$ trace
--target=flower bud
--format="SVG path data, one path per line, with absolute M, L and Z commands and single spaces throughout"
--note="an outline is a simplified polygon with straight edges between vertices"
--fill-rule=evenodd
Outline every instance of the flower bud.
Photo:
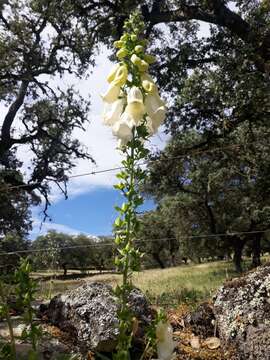
M 141 72 L 146 72 L 148 70 L 149 66 L 149 65 L 146 61 L 142 60 L 141 61 L 139 65 L 138 65 L 140 73 Z
M 137 35 L 133 34 L 131 36 L 131 40 L 134 41 L 138 40 L 137 39 Z
M 135 54 L 134 53 L 131 57 L 131 59 L 130 59 L 133 64 L 139 67 L 139 66 L 141 62 L 141 58 L 139 57 Z
M 124 42 L 120 40 L 116 41 L 113 43 L 113 44 L 115 48 L 121 48 L 124 44 Z
M 157 86 L 152 82 L 148 80 L 143 80 L 142 83 L 142 85 L 145 91 L 148 93 L 152 94 L 157 91 Z
M 142 53 L 144 51 L 144 47 L 142 45 L 138 45 L 134 47 L 136 48 L 134 49 L 136 53 Z
M 149 64 L 152 64 L 156 62 L 157 60 L 155 56 L 148 54 L 147 53 L 144 57 L 145 61 Z
M 126 32 L 125 34 L 123 34 L 120 38 L 120 40 L 124 42 L 125 41 L 127 41 L 129 36 L 128 35 Z
M 117 58 L 122 59 L 127 56 L 128 52 L 129 51 L 125 48 L 121 48 L 116 54 Z
M 128 75 L 128 70 L 126 65 L 121 65 L 117 70 L 115 74 L 114 81 L 113 79 L 113 84 L 116 85 L 123 86 L 126 82 Z

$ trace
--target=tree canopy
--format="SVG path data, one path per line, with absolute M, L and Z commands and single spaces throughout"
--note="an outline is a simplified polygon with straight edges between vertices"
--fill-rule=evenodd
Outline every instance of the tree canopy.
M 269 228 L 269 164 L 267 160 L 269 156 L 270 80 L 270 5 L 268 0 L 215 0 L 145 1 L 115 0 L 45 1 L 41 0 L 11 1 L 6 0 L 1 3 L 0 30 L 0 85 L 2 101 L 6 110 L 2 123 L 0 140 L 1 182 L 4 188 L 9 185 L 22 185 L 19 201 L 25 205 L 17 208 L 11 195 L 6 201 L 7 209 L 22 219 L 17 225 L 28 229 L 27 208 L 41 193 L 47 201 L 51 181 L 57 183 L 66 193 L 65 184 L 68 173 L 74 165 L 75 158 L 90 158 L 72 134 L 76 127 L 82 128 L 87 120 L 89 102 L 80 97 L 73 88 L 63 89 L 53 86 L 48 76 L 61 77 L 68 73 L 81 78 L 94 63 L 94 59 L 100 45 L 110 46 L 121 33 L 124 22 L 132 10 L 140 9 L 146 25 L 146 32 L 151 50 L 158 58 L 152 72 L 167 99 L 169 114 L 164 129 L 172 138 L 164 151 L 153 155 L 156 161 L 149 163 L 150 178 L 145 190 L 176 219 L 179 211 L 182 228 L 177 225 L 178 233 L 189 232 L 196 233 L 209 232 L 213 234 L 223 232 L 263 230 Z M 24 145 L 31 150 L 31 168 L 26 176 L 23 172 L 18 157 L 18 151 Z M 230 247 L 240 249 L 247 239 L 231 239 Z M 225 240 L 220 238 L 215 246 L 221 249 Z M 5 225 L 9 230 L 16 224 Z M 171 200 L 172 213 L 168 205 Z M 2 222 L 8 223 L 8 217 Z
M 33 260 L 34 264 L 37 269 L 53 269 L 62 268 L 65 275 L 68 269 L 86 270 L 90 268 L 95 268 L 99 270 L 112 268 L 112 254 L 113 248 L 112 240 L 106 237 L 102 237 L 98 239 L 93 238 L 82 234 L 74 236 L 67 234 L 54 231 L 49 231 L 46 235 L 38 236 L 33 242 L 31 248 L 33 251 Z
M 0 137 L 0 152 L 1 196 L 8 198 L 2 204 L 4 212 L 18 213 L 12 197 L 16 195 L 8 193 L 8 187 L 18 187 L 18 204 L 24 198 L 26 204 L 30 204 L 35 196 L 35 203 L 41 195 L 45 200 L 45 211 L 49 202 L 48 196 L 52 183 L 56 183 L 66 195 L 65 185 L 68 173 L 74 166 L 76 159 L 83 158 L 92 160 L 85 149 L 73 135 L 73 131 L 77 128 L 82 129 L 88 120 L 89 100 L 82 97 L 73 87 L 65 88 L 60 88 L 60 79 L 69 74 L 79 78 L 85 75 L 89 65 L 94 63 L 93 57 L 96 47 L 94 40 L 76 6 L 70 1 L 51 1 L 35 0 L 17 1 L 2 1 L 0 9 L 0 86 L 2 111 Z M 27 153 L 28 157 L 24 164 L 20 161 L 22 152 Z M 12 227 L 12 218 L 3 217 L 4 222 Z M 22 227 L 27 231 L 27 226 L 21 222 Z M 6 231 L 2 227 L 1 232 Z

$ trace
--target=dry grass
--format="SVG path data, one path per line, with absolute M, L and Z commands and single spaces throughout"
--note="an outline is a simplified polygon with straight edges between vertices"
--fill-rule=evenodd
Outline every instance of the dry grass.
M 146 270 L 134 275 L 133 281 L 135 285 L 148 295 L 152 303 L 159 305 L 176 305 L 183 302 L 193 304 L 210 297 L 216 290 L 226 279 L 231 278 L 234 274 L 231 263 L 227 262 L 214 262 L 197 265 L 187 265 L 165 269 Z M 62 280 L 54 280 L 41 282 L 39 294 L 41 298 L 47 298 L 74 288 L 88 281 L 92 282 L 97 281 L 109 284 L 114 286 L 121 281 L 121 276 L 116 274 L 101 274 L 85 277 L 84 279 Z
M 223 282 L 238 275 L 234 272 L 232 262 L 219 261 L 217 262 L 212 262 L 195 265 L 184 265 L 172 268 L 162 269 L 145 270 L 134 275 L 133 281 L 134 285 L 146 293 L 153 304 L 166 306 L 175 305 L 186 303 L 190 305 L 194 305 L 199 302 L 211 298 L 217 289 L 221 286 Z M 114 286 L 121 281 L 121 275 L 115 274 L 99 274 L 93 273 L 83 278 L 60 280 L 51 278 L 51 281 L 44 281 L 40 282 L 39 297 L 43 299 L 50 298 L 55 295 L 77 287 L 86 282 L 102 282 Z M 269 258 L 264 258 L 263 261 L 269 261 Z M 246 268 L 248 263 L 245 264 Z

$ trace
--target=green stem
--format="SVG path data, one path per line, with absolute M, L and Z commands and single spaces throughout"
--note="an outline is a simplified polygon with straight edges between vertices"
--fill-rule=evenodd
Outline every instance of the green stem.
M 131 230 L 131 216 L 134 211 L 134 205 L 133 201 L 134 193 L 133 195 L 134 185 L 134 147 L 133 143 L 135 134 L 134 128 L 133 131 L 133 138 L 130 157 L 131 161 L 130 175 L 129 190 L 132 190 L 131 194 L 128 197 L 128 202 L 130 203 L 129 214 L 127 225 L 127 229 L 126 242 L 127 245 L 131 245 L 132 241 L 130 232 Z M 129 254 L 127 254 L 123 274 L 123 284 L 125 288 L 128 284 L 128 280 L 129 260 Z M 126 298 L 122 300 L 127 300 Z

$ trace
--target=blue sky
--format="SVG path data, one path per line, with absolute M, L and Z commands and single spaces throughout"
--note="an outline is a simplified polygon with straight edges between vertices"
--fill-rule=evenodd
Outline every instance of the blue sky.
M 114 205 L 121 205 L 123 201 L 123 197 L 116 190 L 104 187 L 100 187 L 91 192 L 65 200 L 58 201 L 51 206 L 49 210 L 49 213 L 52 218 L 50 223 L 47 221 L 40 230 L 39 227 L 41 223 L 37 221 L 35 224 L 33 233 L 31 235 L 32 240 L 38 235 L 47 232 L 50 228 L 59 231 L 66 232 L 71 234 L 84 233 L 94 235 L 107 235 L 111 234 L 112 228 L 112 224 L 118 213 L 114 209 Z M 150 200 L 146 200 L 144 204 L 140 207 L 140 211 L 148 210 L 154 207 L 154 202 Z

